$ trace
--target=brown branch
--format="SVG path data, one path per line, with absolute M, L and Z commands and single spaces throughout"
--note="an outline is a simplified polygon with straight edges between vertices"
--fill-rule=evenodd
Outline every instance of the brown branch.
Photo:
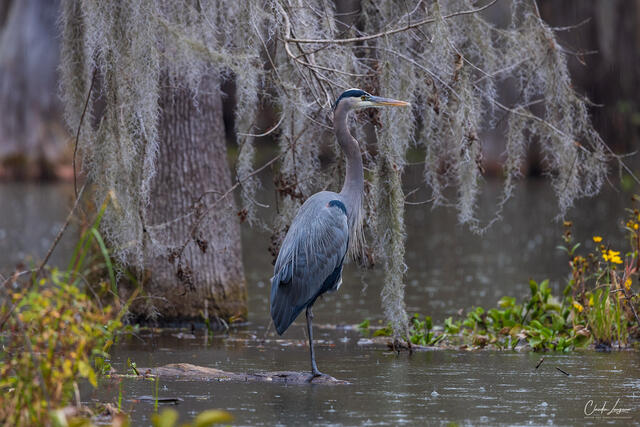
M 91 85 L 88 92 L 84 108 L 79 121 L 76 136 L 73 159 L 74 179 L 74 188 L 75 200 L 73 206 L 68 215 L 63 225 L 60 229 L 54 240 L 49 248 L 45 257 L 40 264 L 35 275 L 35 279 L 39 276 L 67 228 L 76 209 L 79 203 L 79 201 L 86 187 L 87 183 L 86 180 L 79 193 L 77 190 L 76 185 L 76 177 L 75 162 L 78 140 L 84 119 L 91 93 L 94 86 L 97 69 L 94 68 Z
M 60 229 L 50 247 L 45 257 L 41 262 L 36 272 L 35 278 L 39 276 L 49 259 L 60 240 L 62 236 L 66 230 L 77 207 L 84 191 L 86 187 L 87 183 L 85 182 L 79 192 L 75 200 L 74 204 L 67 217 L 63 225 Z
M 286 41 L 290 42 L 312 44 L 345 44 L 356 43 L 379 38 L 406 31 L 427 24 L 435 22 L 440 18 L 430 17 L 402 27 L 366 36 L 357 37 L 342 39 L 305 39 L 285 38 Z M 448 15 L 442 16 L 442 19 L 448 19 L 459 16 L 477 13 L 489 8 L 497 2 L 497 0 L 493 0 L 484 6 L 474 9 L 460 11 L 452 13 Z
M 525 112 L 518 107 L 514 109 L 506 106 L 496 100 L 492 100 L 492 103 L 504 111 L 534 120 L 540 123 L 561 136 L 567 137 L 571 137 L 571 136 L 562 131 L 547 121 L 533 114 Z M 621 155 L 615 154 L 608 144 L 601 142 L 601 144 L 618 163 L 631 177 L 636 183 L 640 184 L 640 180 L 630 168 L 624 162 Z M 587 149 L 580 144 L 575 144 L 579 149 L 587 153 L 591 153 Z
M 570 31 L 581 27 L 589 23 L 592 19 L 590 16 L 582 21 L 576 24 L 560 27 L 551 27 L 552 30 L 557 32 L 566 31 Z
M 46 403 L 48 410 L 54 409 L 51 406 L 51 402 L 49 394 L 42 370 L 42 367 L 39 361 L 39 359 L 35 354 L 29 337 L 26 332 L 23 322 L 21 321 L 19 317 L 16 317 L 17 322 L 20 329 L 22 333 L 28 350 L 32 359 L 34 366 L 37 366 L 37 371 Z
M 30 269 L 21 271 L 16 271 L 10 276 L 4 279 L 0 288 L 4 287 L 7 284 L 12 281 L 15 281 L 17 278 L 26 274 L 32 273 L 37 271 L 39 269 L 35 268 L 34 269 Z
M 94 86 L 96 75 L 97 69 L 94 68 L 92 76 L 91 83 L 85 102 L 76 134 L 72 161 L 74 184 L 74 194 L 77 200 L 78 198 L 77 184 L 76 169 L 76 161 L 77 153 L 79 138 L 82 126 L 86 112 L 90 99 L 91 94 Z
M 240 179 L 224 193 L 210 205 L 207 206 L 205 211 L 197 218 L 189 233 L 189 237 L 184 242 L 181 246 L 178 252 L 178 265 L 181 265 L 183 253 L 186 247 L 191 240 L 193 236 L 198 229 L 202 222 L 217 204 L 225 199 L 244 182 L 262 171 L 274 163 L 284 155 L 287 152 L 285 151 L 276 156 L 254 171 Z M 193 211 L 188 214 L 180 218 L 185 218 L 193 214 Z M 178 219 L 170 221 L 170 223 L 174 222 Z M 205 192 L 206 194 L 211 192 Z
M 206 190 L 200 195 L 195 203 L 196 205 L 201 202 L 204 197 L 209 194 L 219 194 L 221 197 L 215 200 L 212 205 L 206 206 L 206 210 L 203 215 L 207 214 L 213 206 L 225 198 L 247 180 L 271 165 L 286 153 L 286 151 L 276 156 L 259 168 L 251 172 L 251 173 L 240 179 L 231 187 L 226 191 L 224 193 L 213 190 Z M 159 224 L 155 224 L 147 226 L 147 230 L 152 230 L 168 226 L 184 219 L 188 218 L 196 213 L 196 209 L 192 208 L 189 212 L 165 222 Z M 191 230 L 192 234 L 196 229 Z M 186 243 L 188 243 L 188 239 Z
M 280 126 L 284 119 L 284 114 L 283 114 L 279 121 L 272 127 L 263 133 L 259 134 L 243 133 L 238 132 L 237 135 L 249 137 L 253 137 L 255 138 L 267 136 L 273 132 Z

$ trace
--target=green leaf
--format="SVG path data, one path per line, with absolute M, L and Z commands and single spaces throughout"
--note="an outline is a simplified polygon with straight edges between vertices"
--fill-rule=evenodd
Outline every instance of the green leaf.
M 90 383 L 94 388 L 97 387 L 97 380 L 96 375 L 90 365 L 86 362 L 81 360 L 82 361 L 78 361 L 78 371 L 81 376 L 89 380 Z
M 450 334 L 455 334 L 459 333 L 460 327 L 458 323 L 454 323 L 452 319 L 452 317 L 449 317 L 445 319 L 445 332 L 452 333 Z
M 232 415 L 228 412 L 220 410 L 206 410 L 199 414 L 196 418 L 193 423 L 193 427 L 206 427 L 210 426 L 214 424 L 223 423 L 229 423 L 233 421 Z
M 543 328 L 543 325 L 537 320 L 532 320 L 528 325 L 537 330 L 539 330 Z
M 427 330 L 431 330 L 433 328 L 433 324 L 431 316 L 425 316 L 425 327 Z
M 514 297 L 503 296 L 498 302 L 498 305 L 502 308 L 511 308 L 515 306 L 516 300 Z
M 546 279 L 540 284 L 539 288 L 540 290 L 543 294 L 549 291 L 550 293 L 549 285 L 549 281 L 550 280 Z
M 178 420 L 178 413 L 176 410 L 169 408 L 163 410 L 158 414 L 152 415 L 152 425 L 155 427 L 175 427 Z
M 370 321 L 369 319 L 365 319 L 364 321 L 357 326 L 359 330 L 360 329 L 365 330 L 369 329 L 370 325 Z
M 528 341 L 529 345 L 533 348 L 536 349 L 539 347 L 542 342 L 542 340 L 538 337 L 532 337 L 528 339 Z
M 54 427 L 68 427 L 68 424 L 65 413 L 63 409 L 57 409 L 59 410 L 55 410 L 50 413 L 51 418 L 51 422 Z
M 551 339 L 553 334 L 551 330 L 549 328 L 543 327 L 540 330 L 541 334 L 547 339 Z
M 375 331 L 373 335 L 374 337 L 381 336 L 391 336 L 392 332 L 390 327 L 388 326 L 386 327 Z
M 118 295 L 117 290 L 117 286 L 115 277 L 115 273 L 108 251 L 104 242 L 100 234 L 96 228 L 91 228 L 91 231 L 96 241 L 97 242 L 106 264 L 110 280 L 112 292 L 116 295 Z

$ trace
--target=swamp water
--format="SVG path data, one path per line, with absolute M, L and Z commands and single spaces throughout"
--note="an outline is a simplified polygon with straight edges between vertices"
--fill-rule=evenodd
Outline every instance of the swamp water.
M 231 411 L 237 425 L 352 425 L 449 424 L 568 425 L 613 423 L 623 425 L 640 423 L 640 354 L 634 351 L 612 352 L 579 351 L 569 354 L 546 353 L 539 369 L 534 369 L 542 354 L 513 352 L 444 350 L 396 354 L 380 348 L 359 345 L 360 333 L 343 325 L 354 325 L 369 317 L 375 326 L 381 318 L 379 293 L 382 285 L 382 272 L 377 270 L 361 273 L 352 264 L 345 268 L 344 284 L 339 291 L 318 301 L 314 308 L 319 369 L 337 378 L 350 381 L 351 385 L 297 385 L 159 380 L 158 396 L 183 398 L 176 408 L 183 421 L 206 409 L 219 408 Z M 566 259 L 556 248 L 561 242 L 562 225 L 553 219 L 556 212 L 555 198 L 543 181 L 527 181 L 505 209 L 504 218 L 481 237 L 458 225 L 453 208 L 431 210 L 428 206 L 407 206 L 407 256 L 406 299 L 409 312 L 432 316 L 435 324 L 442 324 L 444 318 L 476 305 L 492 308 L 501 296 L 528 296 L 528 280 L 550 278 L 553 291 L 558 295 L 564 287 L 567 270 Z M 169 331 L 160 335 L 142 335 L 124 340 L 111 351 L 116 371 L 125 372 L 128 358 L 142 368 L 175 363 L 189 363 L 236 372 L 308 370 L 308 349 L 304 344 L 303 315 L 278 342 L 269 324 L 268 307 L 269 279 L 272 269 L 267 236 L 245 227 L 243 231 L 245 269 L 249 294 L 249 324 L 205 341 L 201 330 L 191 339 L 177 338 Z M 28 254 L 41 259 L 66 215 L 72 187 L 65 185 L 40 186 L 20 184 L 0 184 L 0 274 L 5 274 Z M 593 234 L 605 235 L 618 248 L 623 248 L 624 236 L 619 227 L 629 195 L 610 191 L 594 199 L 582 201 L 570 213 L 577 241 L 588 242 Z M 132 414 L 133 425 L 148 425 L 155 406 L 135 398 L 156 393 L 153 381 L 125 379 L 102 382 L 98 390 L 84 389 L 84 401 L 115 402 L 122 392 L 122 408 Z M 481 218 L 490 218 L 500 189 L 488 181 L 479 209 Z M 66 236 L 53 258 L 53 263 L 64 266 L 74 242 L 73 236 Z M 602 415 L 595 410 L 605 404 L 607 409 Z

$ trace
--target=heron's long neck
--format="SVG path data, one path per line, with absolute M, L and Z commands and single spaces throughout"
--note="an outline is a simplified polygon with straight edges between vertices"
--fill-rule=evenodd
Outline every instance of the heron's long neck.
M 334 113 L 334 129 L 336 134 L 337 140 L 345 154 L 346 160 L 346 174 L 344 183 L 340 194 L 344 197 L 346 202 L 350 228 L 358 221 L 361 207 L 361 203 L 364 187 L 364 178 L 362 158 L 358 143 L 351 135 L 348 128 L 347 119 L 349 108 L 344 105 L 338 105 Z

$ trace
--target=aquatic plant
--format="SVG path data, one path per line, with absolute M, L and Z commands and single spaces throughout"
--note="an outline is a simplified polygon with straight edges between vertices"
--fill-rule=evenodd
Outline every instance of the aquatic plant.
M 415 314 L 411 320 L 411 324 L 409 330 L 409 339 L 412 344 L 416 344 L 424 346 L 435 345 L 446 336 L 443 334 L 436 334 L 433 330 L 433 324 L 431 316 L 425 316 L 421 322 L 419 314 Z
M 48 420 L 50 411 L 65 406 L 78 397 L 77 381 L 84 378 L 95 388 L 102 365 L 108 357 L 106 353 L 114 341 L 115 333 L 121 328 L 121 323 L 111 307 L 103 307 L 76 286 L 65 281 L 67 274 L 54 269 L 47 278 L 36 280 L 29 287 L 8 292 L 4 296 L 4 303 L 0 310 L 2 322 L 0 339 L 2 346 L 0 357 L 0 419 L 11 425 L 42 425 Z
M 127 303 L 116 309 L 120 302 L 114 292 L 115 276 L 111 257 L 98 230 L 99 225 L 108 205 L 108 198 L 99 209 L 96 219 L 82 232 L 66 271 L 46 268 L 32 270 L 31 277 L 23 282 L 18 273 L 1 283 L 0 301 L 0 420 L 7 425 L 45 425 L 63 416 L 64 412 L 52 412 L 68 405 L 75 399 L 76 406 L 80 408 L 78 381 L 85 380 L 95 387 L 100 376 L 110 371 L 109 356 L 107 352 L 123 328 L 121 318 L 127 310 Z M 103 304 L 107 300 L 115 301 L 114 307 Z
M 425 316 L 422 322 L 420 314 L 414 314 L 409 325 L 406 340 L 416 346 L 435 346 L 492 347 L 500 349 L 514 349 L 520 344 L 528 344 L 533 351 L 553 350 L 558 351 L 566 351 L 589 344 L 590 332 L 583 326 L 574 327 L 571 321 L 571 310 L 557 301 L 550 293 L 548 281 L 538 283 L 530 281 L 531 296 L 519 305 L 514 297 L 502 297 L 498 303 L 498 307 L 487 309 L 480 307 L 472 308 L 463 318 L 456 320 L 451 317 L 446 318 L 442 326 L 433 326 L 430 316 Z M 380 336 L 389 336 L 392 332 L 390 328 L 375 331 Z
M 462 318 L 454 321 L 452 317 L 445 318 L 443 326 L 434 327 L 428 315 L 422 321 L 419 314 L 414 315 L 407 327 L 406 340 L 417 346 L 442 345 L 449 346 L 458 345 L 482 347 L 490 346 L 502 349 L 512 349 L 521 344 L 527 344 L 533 351 L 567 351 L 591 344 L 600 349 L 609 349 L 616 345 L 620 348 L 629 346 L 631 337 L 640 338 L 640 320 L 638 316 L 640 298 L 634 287 L 640 277 L 640 262 L 638 258 L 638 250 L 640 242 L 640 210 L 636 207 L 627 210 L 627 218 L 624 227 L 628 235 L 630 250 L 624 254 L 610 247 L 602 236 L 593 236 L 592 240 L 596 245 L 595 250 L 584 255 L 579 254 L 582 245 L 573 241 L 572 222 L 564 221 L 563 245 L 558 247 L 568 256 L 569 273 L 567 286 L 561 296 L 552 295 L 548 279 L 541 282 L 530 280 L 530 296 L 519 304 L 514 297 L 502 297 L 495 308 L 474 307 Z M 374 335 L 389 337 L 392 333 L 392 327 L 377 329 Z M 368 335 L 371 322 L 366 321 L 359 325 L 359 330 Z M 640 202 L 640 196 L 633 196 L 634 203 Z
M 257 134 L 273 134 L 280 148 L 276 185 L 280 200 L 277 218 L 261 225 L 273 232 L 275 251 L 298 207 L 309 196 L 322 188 L 339 189 L 341 164 L 324 171 L 319 162 L 322 142 L 331 138 L 331 105 L 341 91 L 354 86 L 413 102 L 413 114 L 392 110 L 373 114 L 375 140 L 359 139 L 369 168 L 367 190 L 370 197 L 362 223 L 367 225 L 369 244 L 364 248 L 364 229 L 356 227 L 349 251 L 356 260 L 367 260 L 372 250 L 386 268 L 382 304 L 396 336 L 404 334 L 408 319 L 404 303 L 404 196 L 401 184 L 407 147 L 414 146 L 425 151 L 424 183 L 431 190 L 433 205 L 446 204 L 452 188 L 460 222 L 479 232 L 483 228 L 474 215 L 482 174 L 481 132 L 496 128 L 503 119 L 508 123 L 506 134 L 505 186 L 496 217 L 514 189 L 529 142 L 538 139 L 545 159 L 543 163 L 557 196 L 560 216 L 579 198 L 597 193 L 605 179 L 608 149 L 590 123 L 586 100 L 573 90 L 567 66 L 568 51 L 557 42 L 556 31 L 541 19 L 535 0 L 511 1 L 501 12 L 511 12 L 510 23 L 498 25 L 482 12 L 497 5 L 497 0 L 476 7 L 470 0 L 436 1 L 362 1 L 355 26 L 343 21 L 350 15 L 336 12 L 332 2 L 287 0 L 199 2 L 184 0 L 142 1 L 94 1 L 64 0 L 62 10 L 62 91 L 69 127 L 78 128 L 86 101 L 88 114 L 79 144 L 87 174 L 96 185 L 96 201 L 113 191 L 121 207 L 105 214 L 102 231 L 119 264 L 141 266 L 148 253 L 165 256 L 168 249 L 159 242 L 164 229 L 145 228 L 143 221 L 150 199 L 150 182 L 157 168 L 159 100 L 165 85 L 185 85 L 197 96 L 200 81 L 208 74 L 236 82 L 236 131 L 240 147 L 235 188 L 240 187 L 243 207 L 239 215 L 252 223 L 260 223 L 256 210 L 260 206 L 254 144 Z M 266 133 L 255 128 L 258 102 L 270 105 L 281 117 Z M 508 81 L 519 98 L 507 101 L 497 88 Z M 97 75 L 100 81 L 99 95 L 86 97 Z M 198 239 L 185 236 L 189 245 L 199 244 Z M 200 203 L 193 211 L 203 212 Z
M 627 210 L 627 218 L 624 225 L 629 243 L 629 250 L 624 254 L 610 246 L 602 236 L 593 236 L 592 240 L 596 245 L 595 250 L 583 255 L 576 254 L 579 244 L 572 245 L 573 241 L 570 222 L 565 222 L 565 230 L 563 238 L 565 242 L 563 249 L 568 253 L 571 273 L 565 294 L 570 296 L 576 316 L 582 319 L 593 335 L 594 341 L 598 347 L 609 348 L 616 343 L 620 346 L 625 346 L 628 342 L 629 335 L 637 335 L 640 325 L 638 310 L 640 306 L 640 299 L 632 284 L 637 283 L 640 272 L 639 246 L 640 242 L 640 210 L 635 206 Z M 634 206 L 640 201 L 640 197 L 634 195 L 632 199 Z

